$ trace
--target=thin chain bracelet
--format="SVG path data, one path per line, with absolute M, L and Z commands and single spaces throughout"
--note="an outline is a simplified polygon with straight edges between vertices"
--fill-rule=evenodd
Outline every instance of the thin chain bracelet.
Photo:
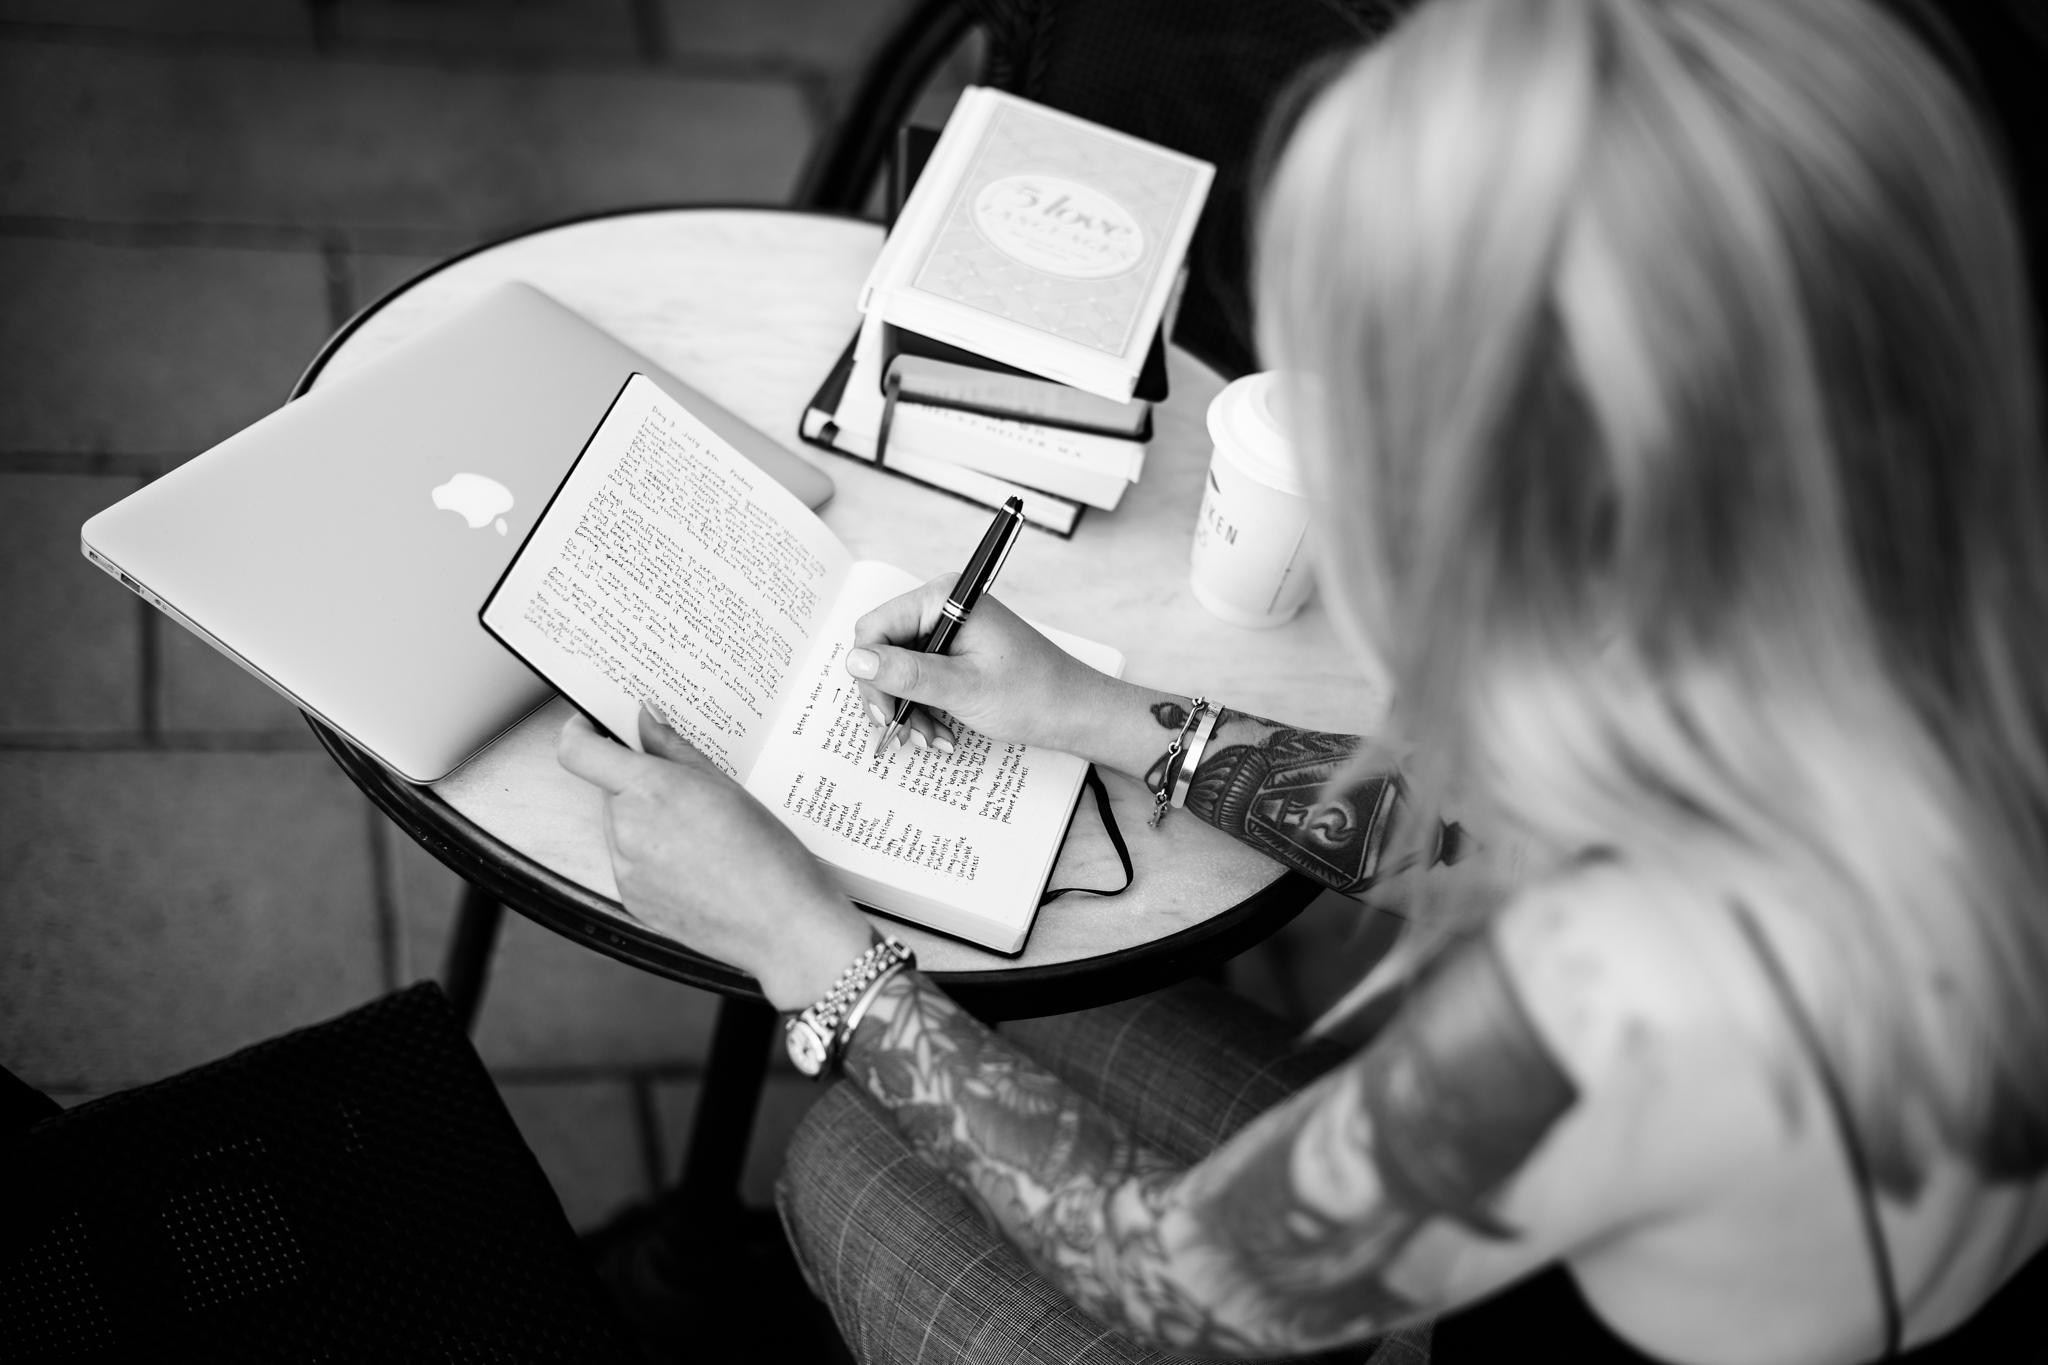
M 1176 763 L 1181 754 L 1190 730 L 1208 705 L 1204 696 L 1196 696 L 1192 699 L 1191 708 L 1179 731 L 1166 752 L 1160 788 L 1153 793 L 1155 805 L 1148 819 L 1148 828 L 1158 828 L 1170 804 L 1172 791 L 1177 774 Z

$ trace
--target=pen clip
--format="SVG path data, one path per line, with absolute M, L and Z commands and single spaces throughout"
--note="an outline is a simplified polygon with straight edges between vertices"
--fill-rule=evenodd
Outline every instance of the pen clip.
M 1020 499 L 1020 508 L 1013 516 L 1006 534 L 1004 543 L 997 557 L 995 565 L 989 574 L 987 581 L 991 584 L 1001 572 L 1020 535 L 1025 519 L 1022 512 Z

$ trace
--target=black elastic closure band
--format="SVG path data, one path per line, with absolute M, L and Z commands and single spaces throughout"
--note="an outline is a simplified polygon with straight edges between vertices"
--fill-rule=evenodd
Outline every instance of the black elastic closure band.
M 901 385 L 900 376 L 892 374 L 886 378 L 884 386 L 885 400 L 875 440 L 874 464 L 884 466 Z
M 1124 885 L 1114 889 L 1101 889 L 1082 887 L 1068 887 L 1044 890 L 1038 903 L 1042 907 L 1058 897 L 1074 892 L 1082 892 L 1104 898 L 1120 895 L 1129 889 L 1134 881 L 1133 863 L 1125 840 L 1111 806 L 1108 795 L 1096 768 L 1091 764 L 1086 771 L 1083 782 L 1093 795 L 1105 831 L 1120 861 L 1125 878 Z

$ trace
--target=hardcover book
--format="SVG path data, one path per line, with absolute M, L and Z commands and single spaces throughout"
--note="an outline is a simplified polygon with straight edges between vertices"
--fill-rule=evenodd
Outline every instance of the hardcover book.
M 1182 267 L 1159 330 L 1155 333 L 1131 401 L 1118 403 L 892 325 L 884 325 L 883 380 L 897 379 L 902 400 L 958 408 L 1141 441 L 1151 439 L 1151 405 L 1168 397 L 1165 348 L 1188 272 Z M 892 227 L 902 214 L 911 189 L 928 163 L 940 135 L 937 129 L 908 124 L 899 129 L 889 164 L 888 219 Z
M 862 291 L 860 309 L 923 336 L 1120 403 L 1131 401 L 1213 178 L 1210 164 L 998 91 L 972 86 L 963 93 Z
M 880 325 L 870 316 L 807 408 L 799 431 L 806 441 L 994 506 L 1011 494 L 1024 497 L 1027 521 L 1060 534 L 1070 534 L 1084 505 L 1113 510 L 1144 468 L 1145 444 L 958 408 L 902 400 L 890 405 L 879 382 L 883 349 Z
M 1121 403 L 1040 377 L 884 323 L 882 388 L 894 379 L 902 401 L 950 408 L 1140 442 L 1151 437 L 1151 407 L 1145 381 L 1158 373 L 1163 398 L 1165 363 L 1157 333 L 1139 384 L 1139 397 Z
M 637 748 L 637 716 L 645 705 L 778 815 L 854 899 L 874 909 L 1010 954 L 1025 942 L 1085 775 L 1086 763 L 1071 755 L 997 742 L 957 725 L 954 753 L 906 747 L 878 756 L 862 700 L 842 664 L 858 616 L 918 585 L 912 574 L 880 562 L 858 561 L 812 512 L 642 375 L 626 384 L 480 611 L 485 629 L 612 735 Z M 1124 662 L 1117 650 L 1048 629 L 1055 642 L 1094 668 L 1118 675 Z

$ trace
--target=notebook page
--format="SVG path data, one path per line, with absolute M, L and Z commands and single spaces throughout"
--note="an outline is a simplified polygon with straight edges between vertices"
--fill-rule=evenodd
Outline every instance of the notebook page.
M 898 888 L 923 901 L 964 907 L 984 919 L 1021 927 L 1029 923 L 1087 765 L 1073 755 L 996 741 L 956 725 L 957 747 L 952 755 L 906 746 L 880 758 L 858 691 L 842 665 L 858 616 L 919 583 L 913 576 L 889 565 L 857 562 L 812 659 L 795 681 L 788 710 L 746 785 L 825 863 L 868 884 Z M 1055 641 L 1103 671 L 1121 672 L 1119 652 L 1060 634 Z M 933 919 L 932 927 L 960 931 Z
M 736 779 L 751 771 L 779 708 L 790 673 L 810 652 L 848 573 L 850 554 L 811 511 L 644 376 L 631 377 L 483 610 L 484 626 L 612 733 L 638 749 L 637 714 L 644 703 Z

